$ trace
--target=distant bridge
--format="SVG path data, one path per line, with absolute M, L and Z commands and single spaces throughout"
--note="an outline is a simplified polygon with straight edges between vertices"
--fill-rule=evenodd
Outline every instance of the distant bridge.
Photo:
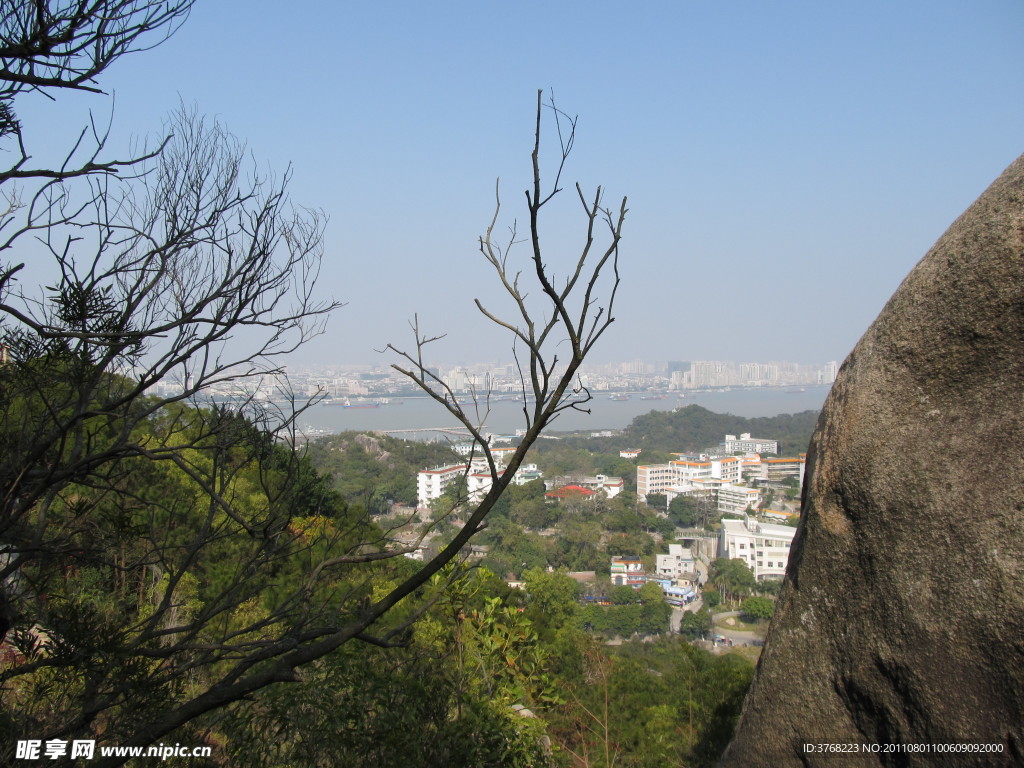
M 441 428 L 415 428 L 375 430 L 375 432 L 382 434 L 394 435 L 411 433 L 428 432 L 434 432 L 454 436 L 467 438 L 471 436 L 468 430 L 464 428 L 457 428 L 443 427 Z

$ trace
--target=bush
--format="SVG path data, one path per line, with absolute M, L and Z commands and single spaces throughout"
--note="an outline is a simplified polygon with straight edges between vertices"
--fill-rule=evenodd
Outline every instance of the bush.
M 741 612 L 744 617 L 748 617 L 752 619 L 770 619 L 774 613 L 774 603 L 769 598 L 756 596 L 748 598 L 742 602 Z

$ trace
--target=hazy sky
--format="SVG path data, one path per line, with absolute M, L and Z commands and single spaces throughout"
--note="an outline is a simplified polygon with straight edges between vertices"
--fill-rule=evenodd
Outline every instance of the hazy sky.
M 348 303 L 299 361 L 388 362 L 371 350 L 409 339 L 407 320 L 416 312 L 429 331 L 450 332 L 437 361 L 509 360 L 508 343 L 482 329 L 470 299 L 491 297 L 498 289 L 476 253 L 476 239 L 492 217 L 494 180 L 501 176 L 505 210 L 524 221 L 536 90 L 552 88 L 560 107 L 579 116 L 577 144 L 564 179 L 607 188 L 609 203 L 628 194 L 630 211 L 622 244 L 622 283 L 615 324 L 593 359 L 842 360 L 908 271 L 947 227 L 1020 152 L 1024 151 L 1024 4 L 1019 0 L 804 2 L 512 2 L 265 2 L 258 0 L 200 0 L 183 28 L 167 44 L 120 62 L 102 82 L 115 93 L 118 132 L 150 133 L 181 100 L 223 121 L 268 168 L 294 167 L 294 201 L 323 209 L 329 217 L 321 289 Z M 548 261 L 557 267 L 575 255 L 566 245 L 579 230 L 571 183 L 551 216 Z M 64 123 L 69 101 L 22 107 L 21 117 Z M 80 101 L 104 112 L 110 106 L 97 97 Z

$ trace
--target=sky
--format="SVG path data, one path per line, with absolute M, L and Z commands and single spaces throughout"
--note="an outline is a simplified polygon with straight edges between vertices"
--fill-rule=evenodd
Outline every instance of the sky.
M 610 206 L 629 196 L 620 257 L 621 282 L 612 325 L 591 360 L 842 361 L 911 268 L 963 210 L 1024 150 L 1024 4 L 1018 0 L 808 2 L 576 2 L 308 2 L 288 4 L 258 0 L 198 0 L 189 19 L 168 42 L 115 63 L 99 83 L 111 94 L 19 104 L 22 121 L 55 146 L 77 128 L 84 108 L 113 118 L 115 142 L 155 132 L 181 102 L 217 119 L 244 140 L 263 169 L 292 169 L 292 200 L 326 213 L 325 258 L 317 290 L 347 304 L 331 317 L 328 331 L 292 357 L 294 364 L 388 364 L 394 359 L 374 352 L 388 343 L 410 346 L 409 321 L 415 314 L 427 332 L 448 336 L 433 349 L 436 363 L 511 362 L 510 343 L 475 311 L 473 298 L 498 307 L 501 288 L 477 252 L 477 240 L 493 216 L 495 181 L 500 178 L 504 227 L 525 220 L 537 89 L 553 94 L 560 109 L 578 116 L 576 144 L 564 173 L 565 190 L 542 220 L 545 259 L 558 275 L 575 259 L 583 229 L 574 181 L 591 194 L 600 183 Z

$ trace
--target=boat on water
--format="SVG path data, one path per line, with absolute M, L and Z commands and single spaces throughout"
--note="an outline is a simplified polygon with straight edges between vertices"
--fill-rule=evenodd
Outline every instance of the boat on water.
M 623 394 L 614 394 L 609 397 L 609 400 L 614 401 L 626 401 L 630 400 L 630 396 Z
M 329 406 L 356 409 L 372 409 L 379 408 L 381 404 L 378 402 L 358 401 L 354 403 L 346 397 L 344 400 L 340 400 L 334 399 L 323 402 L 324 405 Z
M 360 409 L 379 408 L 381 403 L 373 402 L 368 402 L 362 401 L 353 403 L 348 399 L 346 399 L 341 406 L 345 408 Z

